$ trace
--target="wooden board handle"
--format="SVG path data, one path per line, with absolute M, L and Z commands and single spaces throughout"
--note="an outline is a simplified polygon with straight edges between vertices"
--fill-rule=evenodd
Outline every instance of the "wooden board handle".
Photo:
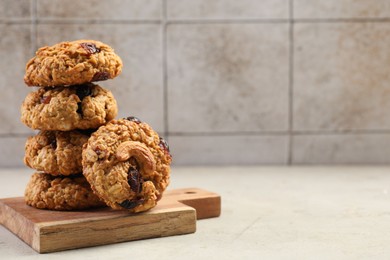
M 218 194 L 197 188 L 186 188 L 182 189 L 178 189 L 167 192 L 166 197 L 171 198 L 180 202 L 195 209 L 197 215 L 197 219 L 204 219 L 208 218 L 219 217 L 221 213 L 221 198 Z

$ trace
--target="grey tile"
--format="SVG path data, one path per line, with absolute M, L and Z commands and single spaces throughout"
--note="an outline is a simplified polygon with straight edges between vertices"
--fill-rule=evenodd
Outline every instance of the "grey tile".
M 198 25 L 191 24 L 187 25 L 169 25 L 168 30 L 168 68 L 169 130 L 175 132 L 231 132 L 262 131 L 282 131 L 288 129 L 288 28 L 287 24 L 206 24 Z
M 124 66 L 121 75 L 111 80 L 98 82 L 98 84 L 111 90 L 117 100 L 119 111 L 118 118 L 132 115 L 136 116 L 148 123 L 157 131 L 161 132 L 164 128 L 163 104 L 162 67 L 161 36 L 161 28 L 159 25 L 127 24 L 118 24 L 114 25 L 100 24 L 78 25 L 46 25 L 42 24 L 38 26 L 38 46 L 51 45 L 61 41 L 67 41 L 79 39 L 92 39 L 99 40 L 108 44 L 113 47 L 118 55 L 122 58 Z M 57 31 L 61 31 L 60 35 Z
M 1 0 L 0 3 L 0 19 L 4 18 L 5 19 L 15 19 L 23 18 L 30 19 L 31 17 L 31 10 L 30 5 L 31 1 L 29 0 Z
M 289 0 L 264 0 L 260 1 L 256 0 L 242 0 L 238 1 L 234 0 L 220 0 L 216 1 L 200 0 L 190 0 L 186 1 L 178 0 L 167 0 L 167 14 L 169 19 L 228 19 L 243 18 L 247 19 L 260 18 L 273 19 L 288 18 L 289 8 Z
M 288 137 L 283 135 L 277 136 L 173 136 L 169 137 L 169 143 L 171 152 L 173 156 L 173 164 L 176 165 L 228 165 L 245 165 L 268 164 L 287 164 Z
M 92 0 L 85 1 L 73 0 L 64 1 L 60 0 L 38 0 L 37 5 L 37 14 L 39 18 L 60 20 L 63 19 L 90 19 L 97 20 L 106 19 L 115 20 L 138 19 L 161 19 L 162 11 L 162 0 L 112 0 L 108 1 Z
M 293 164 L 390 164 L 390 134 L 330 134 L 328 135 L 298 135 L 293 137 Z
M 23 160 L 24 154 L 24 148 L 27 137 L 9 137 L 5 138 L 4 137 L 0 138 L 0 168 L 3 167 L 19 167 L 24 166 Z
M 361 0 L 325 0 L 327 1 L 319 0 L 294 0 L 294 18 L 307 18 L 311 19 L 324 18 L 381 18 L 390 16 L 390 5 L 388 0 L 377 0 L 373 1 Z
M 389 69 L 390 65 L 390 27 L 388 23 L 350 23 L 295 24 L 294 36 L 294 77 L 293 114 L 295 130 L 390 130 L 390 93 L 389 89 L 390 79 Z
M 0 82 L 0 134 L 8 134 L 25 133 L 32 132 L 20 122 L 20 107 L 27 94 L 35 89 L 26 86 L 23 80 L 25 69 L 25 65 L 31 57 L 30 25 L 16 24 L 7 25 L 2 23 L 0 26 L 0 49 L 0 69 L 1 73 Z

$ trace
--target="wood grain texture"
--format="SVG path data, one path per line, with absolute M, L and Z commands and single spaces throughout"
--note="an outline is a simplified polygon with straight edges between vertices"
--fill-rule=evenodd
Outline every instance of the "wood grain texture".
M 190 188 L 167 191 L 156 207 L 149 211 L 137 214 L 132 214 L 125 211 L 115 211 L 107 208 L 79 211 L 54 211 L 37 209 L 26 205 L 23 197 L 0 199 L 0 223 L 7 228 L 39 253 L 43 253 L 122 242 L 149 238 L 160 237 L 192 233 L 196 231 L 196 219 L 210 218 L 219 216 L 221 211 L 221 201 L 220 196 L 214 193 L 195 188 Z

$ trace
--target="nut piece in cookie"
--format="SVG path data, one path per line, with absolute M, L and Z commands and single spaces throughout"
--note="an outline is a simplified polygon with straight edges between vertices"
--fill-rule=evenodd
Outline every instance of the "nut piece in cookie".
M 25 146 L 25 152 L 24 163 L 29 167 L 53 175 L 69 175 L 82 172 L 82 145 L 87 142 L 90 134 L 80 131 L 75 130 L 73 131 L 40 131 L 37 135 L 29 137 Z
M 110 91 L 91 83 L 80 86 L 61 87 L 51 88 L 41 88 L 34 92 L 29 93 L 22 104 L 21 111 L 21 121 L 29 127 L 33 129 L 46 130 L 68 131 L 76 129 L 95 129 L 116 117 L 118 111 L 116 101 Z
M 83 148 L 83 174 L 87 179 L 95 193 L 98 196 L 114 209 L 126 209 L 132 212 L 141 212 L 153 208 L 161 197 L 169 183 L 170 175 L 170 166 L 172 159 L 167 143 L 147 124 L 134 117 L 130 117 L 126 119 L 114 120 L 103 126 L 93 133 Z
M 89 184 L 82 175 L 75 175 L 64 177 L 54 176 L 44 173 L 37 173 L 39 172 L 33 174 L 25 190 L 25 200 L 26 204 L 40 209 L 61 210 L 76 210 L 99 207 L 106 206 L 92 191 Z
M 89 82 L 111 79 L 119 75 L 122 69 L 122 62 L 120 58 L 111 47 L 99 41 L 89 40 L 79 40 L 70 42 L 63 42 L 50 46 L 42 47 L 36 52 L 36 56 L 31 59 L 26 65 L 26 72 L 24 78 L 25 83 L 29 86 L 38 86 L 42 87 L 55 86 L 65 86 L 88 83 Z

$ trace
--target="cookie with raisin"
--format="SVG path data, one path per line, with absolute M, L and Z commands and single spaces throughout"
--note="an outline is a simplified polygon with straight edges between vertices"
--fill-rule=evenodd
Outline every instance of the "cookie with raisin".
M 21 108 L 21 121 L 29 127 L 33 129 L 44 130 L 70 131 L 76 129 L 92 129 L 97 128 L 102 125 L 115 118 L 118 112 L 116 100 L 110 91 L 103 88 L 98 85 L 91 83 L 87 83 L 81 86 L 77 85 L 68 87 L 45 88 L 41 88 L 34 92 L 30 92 L 25 99 Z
M 63 42 L 50 46 L 46 46 L 41 48 L 36 52 L 36 56 L 29 60 L 26 66 L 26 70 L 24 78 L 25 83 L 29 86 L 37 86 L 41 87 L 54 86 L 62 86 L 79 85 L 90 82 L 112 79 L 120 74 L 123 66 L 121 59 L 110 46 L 99 41 L 91 40 L 76 40 L 78 41 Z
M 170 166 L 172 159 L 167 142 L 162 138 L 146 123 L 134 117 L 129 117 L 125 119 L 114 120 L 103 126 L 93 133 L 83 148 L 82 161 L 84 175 L 90 184 L 96 195 L 100 197 L 109 206 L 114 209 L 126 209 L 132 212 L 140 212 L 148 210 L 155 206 L 169 183 L 170 175 Z
M 62 176 L 54 176 L 44 173 L 36 172 L 31 177 L 25 191 L 25 200 L 26 204 L 39 209 L 60 210 L 78 210 L 105 206 L 105 203 L 100 200 L 92 191 L 89 184 L 83 176 L 82 174 L 64 177 Z
M 25 151 L 24 162 L 28 167 L 53 175 L 64 175 L 64 176 L 82 172 L 82 146 L 87 142 L 90 135 L 87 131 L 80 131 L 76 130 L 72 131 L 48 131 L 42 130 L 37 135 L 29 137 L 25 145 Z

